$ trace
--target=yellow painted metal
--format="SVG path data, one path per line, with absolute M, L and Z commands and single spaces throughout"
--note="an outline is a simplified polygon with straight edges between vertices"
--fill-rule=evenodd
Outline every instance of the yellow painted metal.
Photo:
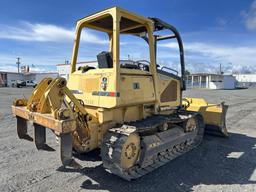
M 150 102 L 154 103 L 155 108 L 155 112 L 159 112 L 159 108 L 163 106 L 176 107 L 181 104 L 180 85 L 180 81 L 173 78 L 158 74 L 156 69 L 155 56 L 153 30 L 153 21 L 149 19 L 127 11 L 118 7 L 114 7 L 81 19 L 77 22 L 75 39 L 71 64 L 71 70 L 68 83 L 68 88 L 72 90 L 80 90 L 83 92 L 75 95 L 76 97 L 83 100 L 86 105 L 98 107 L 111 108 L 126 106 L 130 106 Z M 84 74 L 80 71 L 76 70 L 77 55 L 79 46 L 81 32 L 83 28 L 93 28 L 107 33 L 109 37 L 109 49 L 113 56 L 113 68 L 107 69 L 98 69 L 90 70 Z M 150 56 L 149 72 L 144 71 L 120 68 L 119 61 L 119 48 L 120 40 L 119 36 L 123 33 L 128 34 L 128 30 L 137 28 L 140 27 L 144 27 L 147 32 Z M 177 86 L 175 92 L 177 95 L 176 100 L 167 102 L 161 102 L 160 97 L 162 93 L 171 81 L 177 81 Z M 93 22 L 97 21 L 99 22 L 105 18 L 111 18 L 113 25 L 111 30 L 106 31 L 106 27 L 98 25 L 96 28 Z M 121 97 L 104 97 L 96 95 L 91 95 L 92 91 L 103 91 L 119 93 Z M 124 26 L 125 23 L 122 23 L 122 18 L 129 19 L 134 22 L 134 25 L 130 25 L 125 28 L 120 29 L 121 22 Z M 107 90 L 101 90 L 100 83 L 103 77 L 108 77 L 108 85 Z M 141 83 L 140 90 L 133 90 L 133 83 Z M 127 94 L 128 91 L 131 94 Z
M 199 112 L 203 117 L 204 121 L 206 125 L 206 130 L 207 132 L 207 127 L 210 132 L 214 133 L 214 132 L 222 134 L 224 136 L 228 136 L 228 133 L 226 127 L 226 116 L 227 108 L 228 106 L 223 103 L 219 104 L 212 104 L 208 103 L 202 98 L 186 98 L 183 100 L 183 104 L 186 108 L 186 110 L 190 111 Z
M 137 161 L 139 156 L 140 148 L 140 137 L 135 133 L 131 133 L 128 137 L 124 144 L 123 143 L 121 154 L 120 160 L 122 167 L 126 169 L 132 167 Z
M 107 130 L 118 124 L 126 122 L 141 120 L 149 116 L 160 114 L 171 114 L 181 107 L 181 81 L 177 78 L 170 77 L 159 73 L 156 67 L 156 57 L 154 48 L 155 40 L 153 35 L 154 31 L 153 20 L 140 16 L 117 7 L 115 7 L 93 14 L 79 20 L 76 25 L 76 30 L 69 79 L 66 86 L 66 81 L 62 78 L 53 79 L 49 78 L 44 79 L 34 90 L 27 103 L 23 100 L 16 101 L 12 111 L 15 115 L 40 124 L 40 122 L 54 130 L 62 131 L 60 119 L 68 117 L 76 122 L 76 129 L 74 132 L 74 125 L 69 131 L 67 126 L 64 132 L 73 131 L 74 148 L 82 152 L 86 152 L 99 147 Z M 76 68 L 77 59 L 81 33 L 83 28 L 89 28 L 101 31 L 107 34 L 109 38 L 109 49 L 113 58 L 113 68 L 95 69 L 91 69 L 85 72 Z M 141 27 L 147 32 L 150 57 L 149 71 L 121 68 L 120 65 L 120 34 L 126 34 L 135 35 L 128 30 L 140 28 Z M 209 104 L 202 99 L 191 98 L 187 98 L 189 105 L 187 110 L 200 112 L 203 116 L 206 123 L 223 128 L 222 132 L 227 135 L 225 124 L 225 107 Z M 172 83 L 176 84 L 169 90 L 174 96 L 174 99 L 161 101 L 163 94 Z M 106 17 L 110 28 L 100 24 Z M 22 116 L 18 104 L 27 107 L 23 108 L 25 116 Z M 102 86 L 103 79 L 107 79 L 107 86 Z M 38 122 L 30 118 L 35 116 L 39 118 Z M 68 103 L 70 102 L 74 103 L 74 110 Z M 126 26 L 127 18 L 130 24 Z M 139 85 L 136 89 L 133 85 Z
M 51 78 L 44 78 L 36 87 L 33 91 L 28 101 L 27 105 L 27 109 L 31 111 L 37 111 L 37 106 L 41 98 L 43 93 L 45 93 L 45 91 L 50 83 L 51 83 L 53 79 Z
M 16 115 L 16 116 L 26 120 L 32 121 L 32 122 L 46 127 L 54 131 L 58 134 L 61 133 L 71 133 L 76 130 L 76 122 L 75 120 L 70 118 L 68 119 L 61 120 L 57 119 L 53 116 L 49 114 L 44 114 L 36 112 L 32 112 L 27 109 L 26 106 L 14 106 L 13 104 L 12 109 L 12 113 Z
M 32 94 L 27 103 L 22 101 L 25 99 L 20 99 L 25 107 L 21 108 L 19 107 L 21 102 L 15 101 L 13 107 L 13 113 L 16 115 L 28 120 L 33 120 L 33 122 L 38 124 L 43 125 L 53 129 L 55 125 L 57 126 L 56 122 L 51 119 L 62 119 L 60 120 L 67 119 L 74 120 L 75 117 L 69 106 L 67 104 L 65 100 L 64 101 L 65 96 L 69 98 L 69 100 L 73 102 L 75 107 L 77 108 L 79 112 L 85 116 L 87 113 L 85 109 L 72 93 L 66 86 L 66 80 L 63 78 L 56 78 L 52 80 L 51 78 L 44 78 L 33 91 Z M 35 119 L 39 119 L 38 121 Z M 45 121 L 49 120 L 49 122 Z

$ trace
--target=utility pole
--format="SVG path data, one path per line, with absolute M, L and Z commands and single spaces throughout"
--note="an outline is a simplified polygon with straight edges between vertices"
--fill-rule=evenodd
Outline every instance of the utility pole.
M 17 64 L 18 69 L 18 73 L 20 73 L 20 62 L 21 64 L 20 59 L 22 59 L 18 57 L 17 60 L 16 64 Z
M 65 59 L 65 63 L 64 61 L 65 64 L 69 64 L 69 60 Z

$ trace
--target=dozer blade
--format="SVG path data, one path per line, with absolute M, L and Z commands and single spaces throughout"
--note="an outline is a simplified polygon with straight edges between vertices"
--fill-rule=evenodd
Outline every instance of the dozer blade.
M 32 137 L 28 135 L 27 130 L 27 120 L 18 116 L 16 117 L 17 119 L 17 132 L 18 136 L 20 139 L 24 139 L 29 141 L 33 141 L 33 138 Z
M 213 135 L 218 136 L 228 137 L 228 132 L 226 126 L 226 115 L 228 107 L 228 105 L 225 105 L 223 101 L 221 104 L 211 104 L 207 103 L 204 99 L 200 98 L 185 98 L 183 102 L 183 104 L 186 108 L 186 110 L 191 111 L 198 112 L 203 116 L 205 125 L 205 133 Z

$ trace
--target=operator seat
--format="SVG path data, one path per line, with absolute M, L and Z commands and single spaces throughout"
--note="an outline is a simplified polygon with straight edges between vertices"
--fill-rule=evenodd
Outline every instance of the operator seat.
M 113 68 L 113 63 L 112 54 L 109 52 L 104 51 L 102 52 L 97 55 L 98 67 L 99 68 Z

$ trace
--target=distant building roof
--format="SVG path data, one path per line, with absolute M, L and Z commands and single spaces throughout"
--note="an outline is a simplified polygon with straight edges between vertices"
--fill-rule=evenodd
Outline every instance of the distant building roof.
M 0 71 L 0 73 L 5 73 L 14 74 L 18 74 L 18 72 L 14 72 L 6 71 Z M 21 72 L 20 74 L 22 74 Z
M 236 73 L 238 74 L 234 74 L 232 75 L 239 76 L 243 75 L 246 76 L 256 76 L 256 73 Z
M 77 62 L 77 64 L 84 64 L 98 62 L 96 61 L 86 61 L 82 62 Z M 64 64 L 66 63 L 62 64 L 57 64 L 57 66 L 70 65 L 72 63 Z
M 57 72 L 35 72 L 21 73 L 25 75 L 36 74 L 56 74 L 59 72 L 55 71 Z
M 188 75 L 202 75 L 200 76 L 205 75 L 221 75 L 221 74 L 209 73 L 192 73 Z M 223 75 L 224 74 L 222 74 L 222 75 Z
M 27 75 L 34 74 L 56 74 L 59 72 L 31 72 L 25 73 L 19 72 L 21 73 L 16 72 L 4 71 L 0 71 L 0 73 L 4 73 L 15 74 Z

